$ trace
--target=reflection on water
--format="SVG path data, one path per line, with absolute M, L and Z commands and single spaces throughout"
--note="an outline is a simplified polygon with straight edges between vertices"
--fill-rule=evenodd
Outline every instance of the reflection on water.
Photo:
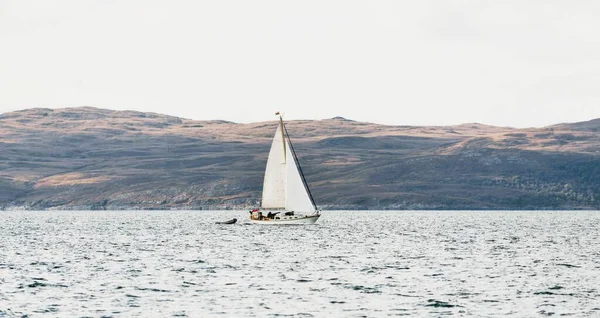
M 173 316 L 177 317 L 236 316 L 339 316 L 350 317 L 440 315 L 477 316 L 536 316 L 553 315 L 600 316 L 599 288 L 600 256 L 599 240 L 600 212 L 325 212 L 317 224 L 301 226 L 261 226 L 247 223 L 245 211 L 204 211 L 0 212 L 0 316 Z M 213 224 L 234 217 L 241 221 L 234 225 Z

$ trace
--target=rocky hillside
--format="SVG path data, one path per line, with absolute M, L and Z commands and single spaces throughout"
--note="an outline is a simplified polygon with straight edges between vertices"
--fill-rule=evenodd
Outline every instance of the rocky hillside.
M 359 122 L 337 117 L 318 121 L 289 121 L 287 126 L 307 178 L 317 202 L 322 208 L 355 209 L 600 209 L 600 120 L 530 129 L 519 129 L 472 124 L 441 127 L 390 126 Z M 29 109 L 0 115 L 0 209 L 203 209 L 244 208 L 258 205 L 266 157 L 277 121 L 245 124 L 222 121 L 197 121 L 157 114 L 81 107 L 64 109 Z

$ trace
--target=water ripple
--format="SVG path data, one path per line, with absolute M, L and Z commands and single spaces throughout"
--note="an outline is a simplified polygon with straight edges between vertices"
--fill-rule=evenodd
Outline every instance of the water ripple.
M 164 317 L 222 317 L 423 316 L 596 316 L 600 314 L 597 275 L 600 264 L 599 239 L 600 213 L 589 212 L 326 212 L 315 226 L 268 227 L 251 225 L 243 219 L 244 212 L 170 211 L 22 212 L 0 211 L 0 317 L 74 316 L 79 317 L 147 316 Z M 213 220 L 234 218 L 243 221 L 231 226 L 215 225 Z

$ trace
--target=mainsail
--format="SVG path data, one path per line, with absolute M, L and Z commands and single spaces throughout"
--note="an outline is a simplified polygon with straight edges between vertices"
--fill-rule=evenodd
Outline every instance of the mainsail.
M 302 212 L 315 212 L 317 209 L 307 184 L 303 175 L 292 145 L 282 120 L 281 117 L 275 134 L 267 162 L 263 186 L 262 203 L 262 208 L 267 209 L 283 209 Z
M 269 154 L 266 167 L 264 178 L 262 200 L 262 207 L 268 209 L 281 209 L 285 208 L 285 185 L 287 172 L 286 169 L 286 152 L 285 141 L 282 122 L 280 121 L 275 134 Z

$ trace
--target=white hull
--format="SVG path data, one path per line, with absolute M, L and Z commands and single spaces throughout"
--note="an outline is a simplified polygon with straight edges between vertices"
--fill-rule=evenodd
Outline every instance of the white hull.
M 305 216 L 299 216 L 282 219 L 277 219 L 261 220 L 249 219 L 253 223 L 259 224 L 278 225 L 283 225 L 306 224 L 311 224 L 315 223 L 320 216 L 320 214 L 315 215 Z

